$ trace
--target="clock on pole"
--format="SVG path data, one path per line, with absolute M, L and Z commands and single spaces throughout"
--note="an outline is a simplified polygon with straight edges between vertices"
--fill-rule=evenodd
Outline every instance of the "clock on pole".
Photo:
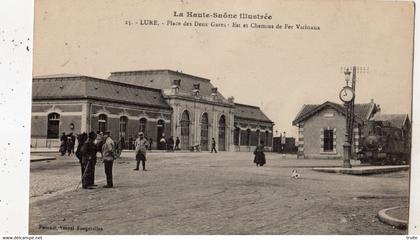
M 349 103 L 354 99 L 355 93 L 354 95 L 354 91 L 350 86 L 346 86 L 340 91 L 339 96 L 339 98 L 345 103 Z

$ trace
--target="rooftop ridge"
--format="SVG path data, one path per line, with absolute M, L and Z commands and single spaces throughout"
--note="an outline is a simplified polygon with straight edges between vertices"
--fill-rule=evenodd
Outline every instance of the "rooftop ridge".
M 205 78 L 194 75 L 168 69 L 153 69 L 149 70 L 135 70 L 119 71 L 111 72 L 111 75 L 119 75 L 140 73 L 148 73 L 157 72 L 155 73 L 161 72 L 165 72 L 172 73 L 189 77 L 191 77 L 202 80 L 207 81 L 212 81 L 209 79 Z
M 236 105 L 240 106 L 251 107 L 256 109 L 260 109 L 260 107 L 258 106 L 251 105 L 239 103 L 233 103 Z
M 126 83 L 116 81 L 105 79 L 94 77 L 89 76 L 85 75 L 73 75 L 75 76 L 71 76 L 43 77 L 33 77 L 33 81 L 41 81 L 51 79 L 59 79 L 68 80 L 78 78 L 84 78 L 88 80 L 91 80 L 100 82 L 109 83 L 122 86 L 139 89 L 151 90 L 152 91 L 161 92 L 161 90 L 159 89 L 153 88 L 137 85 Z M 50 75 L 53 76 L 55 75 Z

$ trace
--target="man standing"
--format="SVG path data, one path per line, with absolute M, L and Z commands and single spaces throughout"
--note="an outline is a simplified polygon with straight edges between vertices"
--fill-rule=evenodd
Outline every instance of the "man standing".
M 180 150 L 179 146 L 180 142 L 180 141 L 179 137 L 176 137 L 175 146 L 175 150 Z
M 60 150 L 59 150 L 61 154 L 61 156 L 64 156 L 66 152 L 67 144 L 67 137 L 65 133 L 66 132 L 63 132 L 61 137 L 60 138 L 61 143 L 60 148 Z
M 97 151 L 97 147 L 95 143 L 94 142 L 96 135 L 94 132 L 90 132 L 88 137 L 88 141 L 84 143 L 82 147 L 81 148 L 82 161 L 84 172 L 82 176 L 82 187 L 85 189 L 90 189 L 93 184 L 94 180 L 94 169 L 96 164 L 97 156 L 96 158 Z
M 113 163 L 115 159 L 115 144 L 110 135 L 110 131 L 104 132 L 104 136 L 102 148 L 102 156 L 104 164 L 105 172 L 107 181 L 107 185 L 104 186 L 104 188 L 112 188 L 113 186 L 113 182 L 112 171 Z
M 212 154 L 214 149 L 215 153 L 217 153 L 217 151 L 215 147 L 216 147 L 216 143 L 214 138 L 213 137 L 211 141 L 212 149 L 211 147 L 211 152 Z
M 146 153 L 148 141 L 144 138 L 144 136 L 143 132 L 140 132 L 135 144 L 136 146 L 135 153 L 137 164 L 136 163 L 136 168 L 132 170 L 138 171 L 139 169 L 140 162 L 141 160 L 142 164 L 143 171 L 147 171 L 145 167 L 146 157 Z

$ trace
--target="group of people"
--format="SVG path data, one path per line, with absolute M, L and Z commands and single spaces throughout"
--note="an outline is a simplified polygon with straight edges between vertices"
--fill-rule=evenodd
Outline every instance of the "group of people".
M 179 136 L 178 138 L 177 136 L 175 141 L 173 135 L 166 139 L 164 135 L 160 138 L 159 143 L 159 149 L 164 150 L 171 151 L 180 150 L 180 141 Z
M 98 132 L 83 133 L 77 136 L 78 146 L 75 154 L 79 161 L 81 167 L 82 183 L 82 188 L 87 189 L 91 189 L 96 186 L 94 181 L 95 177 L 95 168 L 97 161 L 97 156 L 98 152 L 101 154 L 105 172 L 107 184 L 102 187 L 107 188 L 113 188 L 113 177 L 112 175 L 113 163 L 116 158 L 115 153 L 115 143 L 111 137 L 109 131 L 103 133 Z M 146 165 L 146 153 L 148 149 L 150 149 L 152 142 L 145 137 L 143 132 L 139 132 L 137 139 L 135 141 L 135 151 L 136 167 L 132 170 L 139 171 L 140 163 L 142 164 L 142 170 L 147 172 Z M 262 140 L 256 147 L 254 151 L 254 162 L 257 167 L 265 165 L 266 161 L 264 151 L 264 144 Z M 73 135 L 69 134 L 65 141 L 62 136 L 62 146 L 72 146 L 72 141 L 74 145 Z M 215 151 L 217 153 L 215 141 L 213 137 L 211 143 L 212 147 L 211 152 Z M 164 140 L 170 147 L 173 141 L 173 137 L 172 136 L 168 141 Z M 175 143 L 175 147 L 169 149 L 175 149 L 179 148 L 179 138 Z M 60 152 L 62 151 L 60 146 Z M 71 148 L 66 148 L 67 150 Z
M 60 147 L 59 151 L 61 154 L 61 156 L 63 156 L 67 153 L 69 157 L 72 154 L 74 154 L 74 148 L 76 140 L 76 137 L 71 133 L 67 135 L 65 134 L 67 133 L 63 132 L 61 137 L 60 138 L 61 144 L 60 142 Z
M 95 174 L 95 166 L 97 162 L 97 153 L 100 152 L 101 153 L 105 171 L 107 184 L 102 187 L 107 188 L 113 188 L 113 180 L 112 173 L 113 163 L 116 158 L 115 155 L 115 143 L 111 137 L 109 132 L 100 133 L 90 132 L 89 134 L 83 133 L 78 136 L 78 146 L 76 152 L 76 156 L 79 160 L 81 168 L 82 181 L 82 188 L 87 189 L 91 189 L 96 186 L 94 182 Z

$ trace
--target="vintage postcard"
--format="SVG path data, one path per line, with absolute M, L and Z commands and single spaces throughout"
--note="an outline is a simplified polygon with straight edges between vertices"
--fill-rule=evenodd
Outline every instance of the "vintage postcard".
M 36 0 L 35 6 L 30 150 L 29 233 L 37 235 L 318 235 L 408 235 L 410 188 L 414 22 L 414 3 L 389 1 L 329 1 L 325 0 L 283 1 L 188 1 L 148 0 L 92 1 Z

